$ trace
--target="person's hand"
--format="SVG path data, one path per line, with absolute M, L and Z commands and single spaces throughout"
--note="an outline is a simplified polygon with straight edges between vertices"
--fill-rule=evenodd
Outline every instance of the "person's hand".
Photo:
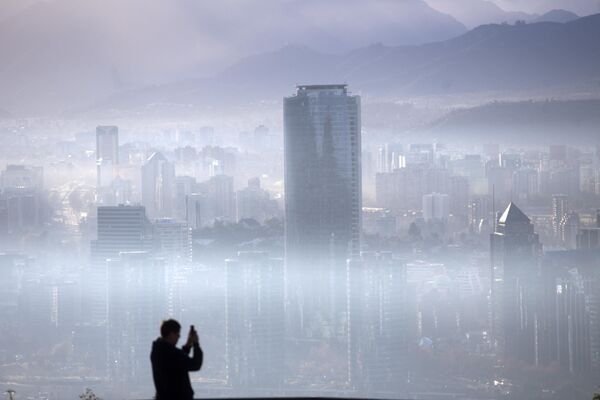
M 194 343 L 197 343 L 197 335 L 195 331 L 191 326 L 188 335 L 187 340 L 185 346 L 188 347 L 192 347 Z
M 192 339 L 194 344 L 198 344 L 199 346 L 199 339 L 197 331 L 194 330 L 192 334 Z

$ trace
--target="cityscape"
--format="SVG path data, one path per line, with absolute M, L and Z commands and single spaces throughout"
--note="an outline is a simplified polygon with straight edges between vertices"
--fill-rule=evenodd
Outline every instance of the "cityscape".
M 572 2 L 579 15 L 561 9 L 542 14 L 530 7 L 508 12 L 510 1 L 483 2 L 504 14 L 468 14 L 444 1 L 410 0 L 448 30 L 404 32 L 414 43 L 353 43 L 355 30 L 343 42 L 314 19 L 314 29 L 329 40 L 314 38 L 294 25 L 288 29 L 320 52 L 294 45 L 265 55 L 252 48 L 247 58 L 211 79 L 191 77 L 176 83 L 157 82 L 112 93 L 75 94 L 78 74 L 62 96 L 48 89 L 29 104 L 25 99 L 32 87 L 7 85 L 0 97 L 0 319 L 0 392 L 10 400 L 108 399 L 150 399 L 155 397 L 150 351 L 162 321 L 172 318 L 182 323 L 182 340 L 190 325 L 196 328 L 205 358 L 200 371 L 189 374 L 196 398 L 331 397 L 389 399 L 592 399 L 600 390 L 600 112 L 600 49 L 593 34 L 600 32 L 600 6 L 586 9 L 586 2 Z M 0 6 L 0 35 L 16 33 L 28 10 L 59 8 L 66 0 L 33 3 L 22 9 Z M 540 67 L 547 61 L 541 43 L 554 35 L 561 40 L 548 54 L 570 45 L 568 60 L 525 77 L 538 50 Z M 517 66 L 492 68 L 485 62 L 504 47 L 517 49 L 506 57 Z M 488 78 L 457 63 L 468 56 L 476 59 Z M 16 63 L 0 71 L 0 83 L 20 77 Z M 216 51 L 213 66 L 231 63 L 226 53 Z M 371 7 L 395 7 L 382 0 L 356 0 Z M 293 1 L 281 2 L 299 13 L 308 13 Z M 383 16 L 368 14 L 364 18 L 374 25 Z M 439 71 L 428 70 L 433 63 L 443 64 Z

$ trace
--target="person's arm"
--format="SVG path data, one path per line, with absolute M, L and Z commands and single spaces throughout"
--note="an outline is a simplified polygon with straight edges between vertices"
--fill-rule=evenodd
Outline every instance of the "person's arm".
M 193 356 L 189 357 L 188 352 L 189 354 L 190 349 L 187 345 L 183 347 L 181 352 L 179 352 L 180 355 L 178 363 L 187 371 L 197 371 L 201 368 L 203 361 L 203 353 L 198 343 L 194 343 L 192 346 L 193 348 Z M 184 352 L 186 347 L 188 347 L 187 349 L 188 353 Z
M 197 337 L 194 330 L 193 331 L 193 326 L 191 326 L 189 331 L 186 343 L 183 347 L 182 345 L 182 351 L 187 355 L 189 355 L 191 348 L 192 350 L 193 344 L 197 341 Z
M 201 348 L 200 347 L 199 343 L 195 342 L 193 345 L 193 357 L 187 359 L 190 361 L 188 365 L 188 370 L 191 371 L 197 371 L 201 369 L 203 361 L 203 352 Z

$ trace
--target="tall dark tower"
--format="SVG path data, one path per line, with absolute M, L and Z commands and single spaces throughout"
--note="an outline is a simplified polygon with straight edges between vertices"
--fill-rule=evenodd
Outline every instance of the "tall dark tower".
M 492 269 L 491 274 L 491 316 L 492 338 L 493 342 L 500 354 L 507 358 L 519 359 L 533 364 L 537 362 L 536 333 L 538 323 L 536 309 L 537 305 L 536 300 L 539 293 L 539 270 L 542 248 L 539 239 L 529 218 L 515 205 L 515 204 L 510 203 L 499 219 L 495 232 L 491 236 Z
M 348 94 L 347 84 L 298 86 L 295 96 L 284 98 L 285 217 L 285 263 L 288 283 L 305 281 L 293 290 L 303 304 L 322 296 L 314 305 L 321 311 L 327 308 L 330 316 L 335 317 L 338 300 L 346 298 L 344 289 L 346 259 L 360 254 L 361 213 L 361 138 L 360 97 Z

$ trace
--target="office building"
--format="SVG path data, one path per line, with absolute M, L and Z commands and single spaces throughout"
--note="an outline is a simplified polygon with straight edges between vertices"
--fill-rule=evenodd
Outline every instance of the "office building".
M 539 290 L 539 281 L 538 277 L 541 258 L 542 246 L 530 220 L 514 203 L 510 203 L 501 216 L 497 223 L 495 232 L 491 236 L 491 308 L 490 312 L 493 344 L 504 358 L 521 360 L 532 364 L 536 363 L 537 348 L 536 335 L 536 294 Z
M 308 289 L 316 287 L 308 282 L 303 282 L 304 288 L 294 292 L 305 300 L 298 299 L 298 305 L 313 302 L 312 306 L 327 309 L 328 318 L 337 319 L 335 315 L 341 312 L 345 299 L 344 283 L 346 260 L 352 255 L 358 255 L 360 250 L 362 194 L 361 175 L 361 131 L 360 98 L 349 93 L 347 85 L 308 85 L 297 87 L 296 94 L 284 99 L 285 231 L 285 264 L 290 277 L 296 274 L 298 279 L 313 279 L 316 286 L 333 287 L 335 294 L 329 296 L 324 289 L 322 299 L 309 298 Z
M 321 256 L 329 254 L 332 245 L 337 259 L 345 261 L 350 254 L 358 254 L 360 247 L 361 182 L 360 148 L 361 144 L 360 126 L 360 97 L 349 95 L 347 85 L 316 85 L 312 86 L 298 86 L 296 95 L 284 99 L 285 149 L 286 261 L 309 256 Z
M 119 206 L 102 206 L 97 208 L 97 236 L 96 240 L 92 241 L 91 249 L 92 259 L 93 263 L 104 263 L 107 259 L 117 257 L 122 252 L 130 252 L 151 250 L 152 240 L 152 228 L 146 216 L 145 207 L 141 206 L 129 206 L 121 205 Z

